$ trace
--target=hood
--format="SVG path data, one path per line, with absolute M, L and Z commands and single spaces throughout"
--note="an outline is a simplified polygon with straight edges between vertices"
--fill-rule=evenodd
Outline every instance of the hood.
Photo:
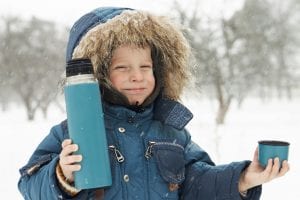
M 180 27 L 176 23 L 165 17 L 153 15 L 145 11 L 140 11 L 127 8 L 106 7 L 96 9 L 80 18 L 73 26 L 70 32 L 66 58 L 68 60 L 76 58 L 88 58 L 92 61 L 97 80 L 108 88 L 112 86 L 108 78 L 108 69 L 112 55 L 115 49 L 122 45 L 136 45 L 142 48 L 148 46 L 152 49 L 151 55 L 153 60 L 155 73 L 161 87 L 161 95 L 165 98 L 178 100 L 183 89 L 187 82 L 189 73 L 188 66 L 188 61 L 190 53 L 190 49 L 187 41 L 182 32 Z

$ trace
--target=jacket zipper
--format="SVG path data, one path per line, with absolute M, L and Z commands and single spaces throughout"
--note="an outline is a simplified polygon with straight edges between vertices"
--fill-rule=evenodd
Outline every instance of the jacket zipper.
M 125 160 L 125 158 L 117 147 L 113 145 L 110 145 L 109 148 L 114 154 L 118 163 L 119 163 L 119 169 L 121 174 L 121 178 L 125 173 L 124 172 L 124 166 L 122 167 L 123 164 L 120 163 L 123 163 Z M 128 192 L 127 189 L 128 191 L 126 184 L 125 185 L 122 181 L 121 186 L 123 191 L 122 193 L 123 199 L 127 199 L 127 197 L 126 197 Z
M 156 145 L 156 142 L 150 141 L 149 140 L 148 144 L 145 154 L 145 156 L 147 160 L 151 158 L 150 157 L 152 156 L 152 148 L 155 143 Z
M 145 156 L 147 160 L 151 158 L 152 154 L 152 149 L 154 145 L 164 145 L 175 146 L 180 148 L 184 150 L 183 146 L 180 145 L 175 143 L 163 142 L 159 142 L 149 141 L 148 144 L 148 146 L 145 153 Z
M 110 144 L 109 149 L 113 151 L 118 162 L 121 163 L 125 161 L 125 159 L 121 152 L 113 145 L 111 145 Z

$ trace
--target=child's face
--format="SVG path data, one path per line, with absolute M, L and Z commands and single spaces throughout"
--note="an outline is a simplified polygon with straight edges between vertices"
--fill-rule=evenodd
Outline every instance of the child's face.
M 111 61 L 111 65 L 109 69 L 109 78 L 112 83 L 113 87 L 127 97 L 131 105 L 138 105 L 142 104 L 147 97 L 153 92 L 155 85 L 155 79 L 153 73 L 153 65 L 151 56 L 151 52 L 149 47 L 145 48 L 139 48 L 135 46 L 125 45 L 119 47 L 115 50 Z

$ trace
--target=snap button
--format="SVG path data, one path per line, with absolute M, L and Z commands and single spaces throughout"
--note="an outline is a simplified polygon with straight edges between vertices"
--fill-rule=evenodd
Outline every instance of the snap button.
M 123 178 L 125 182 L 129 182 L 129 177 L 126 173 L 126 176 L 125 174 Z
M 120 133 L 124 133 L 125 132 L 125 128 L 121 127 L 119 127 L 118 130 Z
M 134 117 L 133 116 L 129 116 L 127 122 L 130 123 L 134 123 Z

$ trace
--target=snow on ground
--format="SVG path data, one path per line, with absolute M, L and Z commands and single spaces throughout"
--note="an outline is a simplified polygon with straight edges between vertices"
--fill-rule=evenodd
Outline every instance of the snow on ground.
M 194 141 L 207 151 L 215 161 L 219 164 L 248 159 L 252 159 L 254 151 L 257 145 L 257 141 L 264 139 L 277 139 L 289 141 L 291 143 L 289 160 L 291 165 L 291 171 L 285 176 L 270 183 L 264 184 L 263 191 L 262 200 L 278 200 L 284 199 L 289 200 L 300 199 L 300 191 L 297 186 L 300 179 L 300 160 L 295 158 L 299 157 L 296 152 L 300 153 L 300 138 L 299 134 L 300 126 L 299 120 L 300 112 L 300 104 L 299 100 L 287 101 L 270 100 L 263 103 L 259 100 L 253 99 L 246 101 L 240 109 L 235 105 L 232 106 L 226 120 L 226 124 L 217 128 L 214 126 L 214 114 L 216 107 L 214 103 L 206 100 L 191 100 L 186 98 L 184 101 L 194 114 L 194 118 L 188 126 Z M 0 112 L 0 145 L 0 151 L 4 159 L 0 164 L 1 174 L 0 191 L 1 199 L 8 199 L 19 200 L 23 199 L 17 189 L 17 184 L 19 177 L 18 169 L 26 163 L 33 151 L 39 143 L 48 133 L 53 124 L 57 124 L 65 118 L 65 114 L 53 107 L 46 121 L 39 113 L 35 121 L 29 123 L 26 119 L 26 113 L 21 107 L 15 106 L 4 112 Z M 215 141 L 218 141 L 218 154 Z

